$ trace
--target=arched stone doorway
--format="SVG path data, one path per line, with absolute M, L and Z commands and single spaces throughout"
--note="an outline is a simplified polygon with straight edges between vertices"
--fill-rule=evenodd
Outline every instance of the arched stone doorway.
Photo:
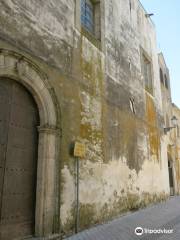
M 59 192 L 58 188 L 59 184 L 58 157 L 58 148 L 60 132 L 59 129 L 59 110 L 55 95 L 51 87 L 45 74 L 37 66 L 24 56 L 10 50 L 0 49 L 0 82 L 3 78 L 7 78 L 24 86 L 36 102 L 39 114 L 39 122 L 40 124 L 38 128 L 39 136 L 38 140 L 37 173 L 36 190 L 35 213 L 34 236 L 39 237 L 51 236 L 53 234 L 58 232 L 58 228 L 56 221 L 59 217 L 58 199 Z
M 4 78 L 0 80 L 0 156 L 0 229 L 0 239 L 9 240 L 26 236 L 34 236 L 35 216 L 36 186 L 37 161 L 38 135 L 37 126 L 39 126 L 39 115 L 37 107 L 30 93 L 21 85 L 15 81 Z

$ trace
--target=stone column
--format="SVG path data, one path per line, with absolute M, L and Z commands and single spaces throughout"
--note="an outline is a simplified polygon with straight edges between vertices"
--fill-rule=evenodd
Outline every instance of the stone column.
M 57 159 L 56 154 L 57 156 L 57 140 L 59 133 L 59 129 L 53 126 L 38 126 L 39 134 L 39 142 L 38 155 L 37 178 L 36 201 L 36 205 L 35 228 L 35 233 L 37 237 L 41 237 L 48 236 L 52 235 L 53 231 L 53 223 L 55 212 L 55 204 L 56 198 L 55 194 L 56 182 L 56 164 L 55 160 Z

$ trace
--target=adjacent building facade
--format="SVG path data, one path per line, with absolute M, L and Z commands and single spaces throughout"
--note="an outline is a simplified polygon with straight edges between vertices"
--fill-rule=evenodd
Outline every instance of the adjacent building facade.
M 173 150 L 172 155 L 174 166 L 174 180 L 175 184 L 174 184 L 176 188 L 175 189 L 175 194 L 180 194 L 180 134 L 179 130 L 180 122 L 180 109 L 174 104 L 172 104 L 172 109 L 173 117 L 174 115 L 177 119 L 177 126 L 173 131 L 171 137 L 171 138 L 173 142 Z
M 159 53 L 159 69 L 161 88 L 162 99 L 163 119 L 164 128 L 165 134 L 164 139 L 165 145 L 164 152 L 168 157 L 168 161 L 167 159 L 168 165 L 169 178 L 170 194 L 174 196 L 176 187 L 175 184 L 176 184 L 175 179 L 175 168 L 173 158 L 174 160 L 173 151 L 174 145 L 174 141 L 172 138 L 172 129 L 170 129 L 172 125 L 171 120 L 173 116 L 172 107 L 171 93 L 170 82 L 169 70 L 168 70 L 164 57 L 162 53 Z
M 174 104 L 172 104 L 171 93 L 170 80 L 169 71 L 166 64 L 164 57 L 162 53 L 161 53 L 157 56 L 159 56 L 159 70 L 161 86 L 162 100 L 163 115 L 164 121 L 164 134 L 165 132 L 164 139 L 165 144 L 164 153 L 167 155 L 168 159 L 167 158 L 168 166 L 169 177 L 170 195 L 180 194 L 179 193 L 179 170 L 180 172 L 179 165 L 179 122 L 180 116 L 179 112 L 180 112 L 179 108 Z M 176 122 L 175 127 L 173 124 L 174 119 Z
M 165 124 L 169 126 L 172 113 L 170 94 L 169 75 L 162 56 L 157 54 L 156 34 L 154 25 L 149 16 L 138 0 L 68 0 L 30 1 L 0 0 L 0 10 L 0 81 L 0 133 L 2 137 L 0 144 L 0 189 L 1 193 L 0 198 L 0 235 L 2 239 L 10 240 L 16 237 L 22 238 L 26 236 L 42 237 L 47 238 L 68 235 L 91 226 L 111 219 L 124 212 L 146 206 L 150 203 L 166 199 L 170 194 L 171 185 L 169 179 L 167 146 L 174 144 L 169 142 L 169 135 L 164 133 Z M 78 160 L 74 155 L 74 142 L 80 143 L 85 149 L 85 155 Z M 166 73 L 161 80 L 159 73 L 160 69 Z M 178 192 L 178 183 L 171 191 Z M 163 98 L 168 99 L 165 106 Z

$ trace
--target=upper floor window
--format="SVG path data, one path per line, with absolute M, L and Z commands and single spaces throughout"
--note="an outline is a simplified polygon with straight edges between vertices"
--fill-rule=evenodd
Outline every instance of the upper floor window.
M 165 82 L 165 86 L 168 90 L 168 80 L 166 74 L 164 76 Z
M 163 85 L 164 83 L 164 81 L 162 69 L 160 67 L 160 80 Z
M 81 22 L 83 27 L 87 30 L 92 33 L 94 33 L 94 5 L 92 1 L 90 0 L 81 0 Z
M 166 115 L 165 124 L 166 122 L 166 127 L 170 127 L 170 123 L 168 115 Z
M 100 46 L 101 38 L 101 24 L 102 26 L 101 17 L 102 19 L 101 12 L 102 12 L 101 9 L 103 5 L 101 0 L 81 0 L 81 21 L 82 31 L 85 36 L 97 46 L 101 47 Z
M 153 90 L 152 81 L 152 70 L 151 63 L 147 57 L 143 54 L 142 65 L 143 65 L 142 67 L 142 71 L 145 83 L 145 86 L 146 90 L 150 92 L 151 94 Z

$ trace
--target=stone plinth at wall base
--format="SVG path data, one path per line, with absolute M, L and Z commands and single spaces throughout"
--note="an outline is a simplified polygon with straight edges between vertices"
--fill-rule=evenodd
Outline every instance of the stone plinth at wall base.
M 21 240 L 58 240 L 62 239 L 61 235 L 59 234 L 53 234 L 53 235 L 46 237 L 37 237 L 25 238 Z

